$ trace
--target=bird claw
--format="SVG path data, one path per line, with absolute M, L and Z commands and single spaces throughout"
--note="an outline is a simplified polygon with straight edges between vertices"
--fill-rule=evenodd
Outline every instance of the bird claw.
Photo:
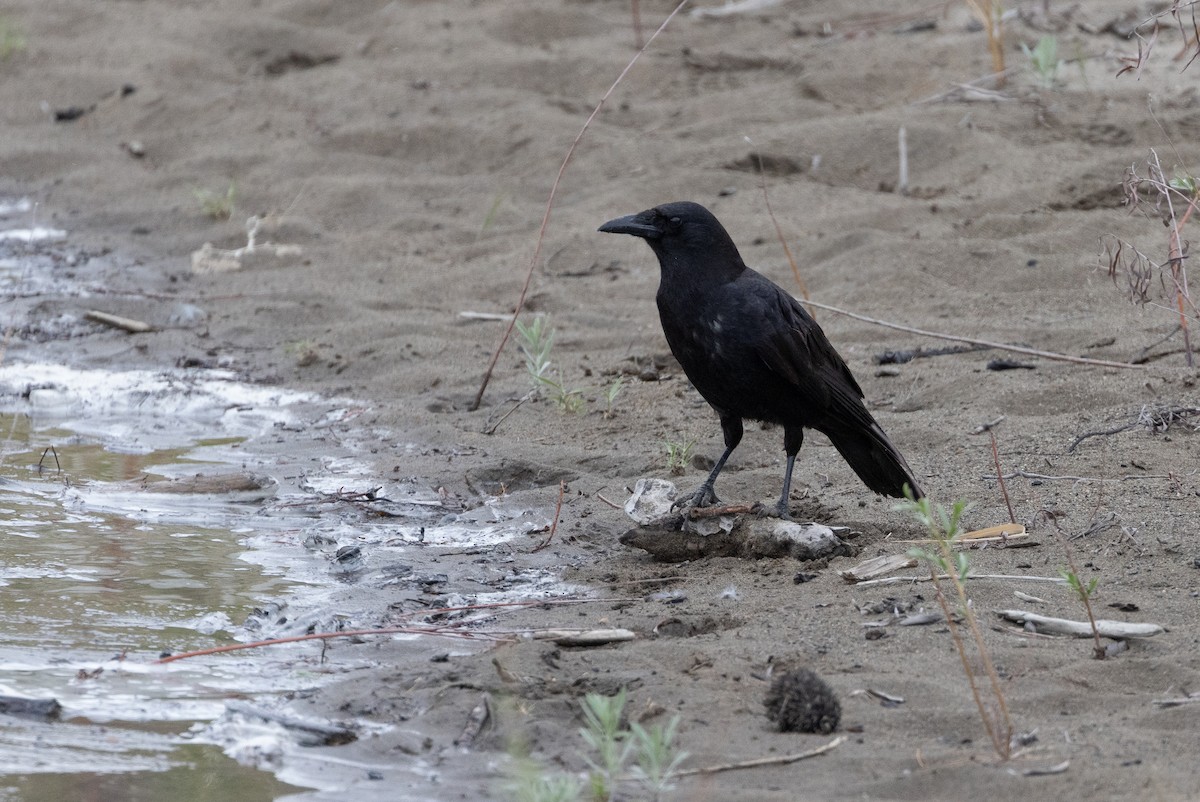
M 724 503 L 715 495 L 711 486 L 703 485 L 698 489 L 690 494 L 675 500 L 672 505 L 671 510 L 684 507 L 693 508 L 706 507 Z
M 776 518 L 785 521 L 789 521 L 793 520 L 786 501 L 782 499 L 773 505 L 768 505 L 760 503 L 755 504 L 752 510 L 753 514 L 761 518 Z

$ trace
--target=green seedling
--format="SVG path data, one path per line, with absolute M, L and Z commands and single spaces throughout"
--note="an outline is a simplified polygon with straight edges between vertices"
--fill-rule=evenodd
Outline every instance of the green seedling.
M 581 784 L 574 778 L 564 773 L 546 774 L 535 764 L 531 764 L 527 767 L 522 769 L 509 786 L 509 792 L 514 802 L 578 802 L 581 791 Z
M 539 387 L 542 379 L 550 367 L 550 352 L 553 344 L 554 334 L 553 328 L 549 327 L 544 316 L 538 315 L 528 325 L 517 319 L 515 325 L 521 341 L 520 347 L 525 359 L 525 365 L 535 388 Z
M 646 728 L 636 723 L 624 726 L 624 712 L 628 697 L 623 687 L 616 695 L 610 697 L 592 693 L 585 696 L 581 705 L 585 724 L 578 733 L 590 750 L 581 756 L 588 767 L 586 798 L 594 802 L 615 802 L 622 799 L 631 802 L 661 802 L 663 795 L 671 790 L 680 765 L 689 756 L 677 747 L 676 741 L 680 719 L 676 714 L 665 724 Z M 577 802 L 583 789 L 575 778 L 561 772 L 550 774 L 527 757 L 521 747 L 514 779 L 507 786 L 508 796 L 516 802 Z
M 604 398 L 606 403 L 606 407 L 604 413 L 604 418 L 610 418 L 614 415 L 613 407 L 616 400 L 623 388 L 624 384 L 624 380 L 622 376 L 618 376 L 604 391 Z
M 665 440 L 664 445 L 667 457 L 667 470 L 674 475 L 682 475 L 691 460 L 696 440 L 686 442 Z
M 230 218 L 234 210 L 236 194 L 236 185 L 231 182 L 223 194 L 206 189 L 200 189 L 194 190 L 193 194 L 199 204 L 201 212 L 206 216 L 214 220 L 226 220 Z
M 615 696 L 609 697 L 593 693 L 586 695 L 582 706 L 586 727 L 580 730 L 580 735 L 593 751 L 595 758 L 584 756 L 590 769 L 589 780 L 590 788 L 595 799 L 609 801 L 615 799 L 617 785 L 633 748 L 626 731 L 621 727 L 621 719 L 627 699 L 627 691 L 623 688 Z
M 477 236 L 481 236 L 491 228 L 494 224 L 505 197 L 503 193 L 499 193 L 495 197 L 482 223 Z
M 1107 658 L 1107 652 L 1101 641 L 1091 603 L 1091 599 L 1098 585 L 1098 578 L 1093 577 L 1086 585 L 1079 577 L 1076 572 L 1073 561 L 1068 553 L 1070 569 L 1060 569 L 1060 574 L 1064 579 L 1072 593 L 1078 598 L 1085 608 L 1093 634 L 1093 656 L 1097 659 L 1103 659 Z
M 652 801 L 657 802 L 674 787 L 671 779 L 683 761 L 688 757 L 688 753 L 677 749 L 675 742 L 680 716 L 674 716 L 665 726 L 656 725 L 647 730 L 637 723 L 631 723 L 630 728 L 635 746 L 635 759 L 634 774 Z
M 1174 176 L 1168 183 L 1169 186 L 1184 195 L 1186 199 L 1195 199 L 1200 189 L 1196 177 L 1191 175 L 1181 168 L 1175 167 Z
M 1048 89 L 1053 87 L 1056 81 L 1058 72 L 1062 62 L 1058 59 L 1057 50 L 1057 38 L 1052 35 L 1044 35 L 1032 49 L 1022 42 L 1021 47 L 1039 80 L 1040 85 L 1044 88 Z
M 26 45 L 24 35 L 16 24 L 6 17 L 0 16 L 0 61 L 6 60 L 16 53 L 24 49 Z
M 528 325 L 517 320 L 515 325 L 520 339 L 519 344 L 525 360 L 525 365 L 535 392 L 547 391 L 550 398 L 560 410 L 573 413 L 582 411 L 586 403 L 580 389 L 567 387 L 560 370 L 551 371 L 550 353 L 553 345 L 555 332 L 545 317 L 538 315 Z

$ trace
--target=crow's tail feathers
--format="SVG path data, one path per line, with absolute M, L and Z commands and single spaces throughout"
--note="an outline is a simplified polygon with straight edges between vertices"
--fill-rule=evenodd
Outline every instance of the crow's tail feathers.
M 867 487 L 878 494 L 896 497 L 904 497 L 904 485 L 908 485 L 916 499 L 920 499 L 924 495 L 908 464 L 877 423 L 872 420 L 870 426 L 834 426 L 822 429 L 842 456 Z

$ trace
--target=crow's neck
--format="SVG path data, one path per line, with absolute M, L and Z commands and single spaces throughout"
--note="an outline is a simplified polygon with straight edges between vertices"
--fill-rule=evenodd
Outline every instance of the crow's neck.
M 657 253 L 661 270 L 661 281 L 664 286 L 677 288 L 690 287 L 703 291 L 711 290 L 734 280 L 747 269 L 736 249 L 731 245 L 727 248 L 718 247 L 699 249 L 661 251 Z

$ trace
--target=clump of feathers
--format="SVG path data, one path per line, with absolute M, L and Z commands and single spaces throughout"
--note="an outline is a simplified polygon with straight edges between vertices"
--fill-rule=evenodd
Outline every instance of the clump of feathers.
M 840 703 L 830 686 L 811 670 L 801 668 L 784 672 L 775 678 L 764 700 L 769 720 L 777 723 L 781 731 L 828 734 L 836 730 L 840 719 L 841 710 Z

